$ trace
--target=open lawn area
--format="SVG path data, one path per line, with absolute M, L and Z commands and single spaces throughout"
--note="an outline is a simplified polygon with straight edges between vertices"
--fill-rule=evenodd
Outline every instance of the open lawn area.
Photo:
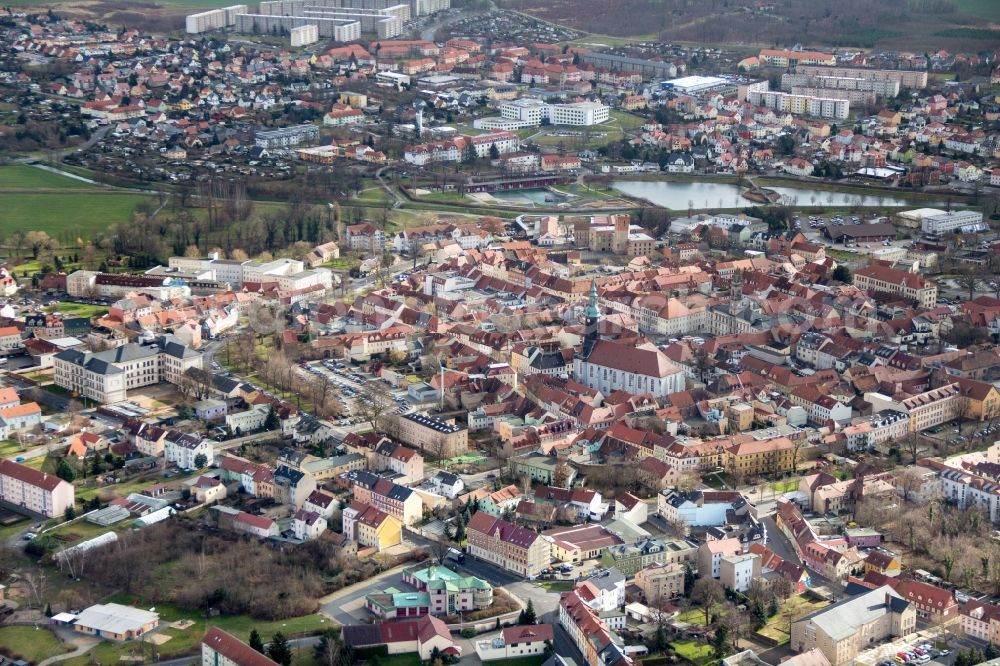
M 0 443 L 0 457 L 7 457 L 16 453 L 18 453 L 22 450 L 22 446 L 17 442 L 9 440 L 2 440 Z
M 542 581 L 535 583 L 537 585 L 551 592 L 560 592 L 569 591 L 573 589 L 575 585 L 574 581 L 555 580 L 553 581 Z
M 72 646 L 65 643 L 48 629 L 23 626 L 12 626 L 8 627 L 0 627 L 0 646 L 22 658 L 32 663 L 37 663 L 46 659 L 73 650 Z
M 98 231 L 104 231 L 114 224 L 127 222 L 135 208 L 140 202 L 152 198 L 147 195 L 97 190 L 85 190 L 78 193 L 12 193 L 3 195 L 4 204 L 0 209 L 0 233 L 7 237 L 14 232 L 28 229 L 44 231 L 58 238 L 70 235 L 85 239 L 91 237 Z
M 778 493 L 785 493 L 794 491 L 798 488 L 799 478 L 789 478 L 787 479 L 782 479 L 771 484 L 773 490 Z
M 804 594 L 792 597 L 785 601 L 780 612 L 768 620 L 767 625 L 758 633 L 782 644 L 788 642 L 790 638 L 788 631 L 790 618 L 794 620 L 826 607 L 830 604 L 825 601 L 817 601 Z
M 714 655 L 713 649 L 710 645 L 694 641 L 675 641 L 672 645 L 677 654 L 687 662 L 693 666 L 706 666 L 717 661 Z
M 66 302 L 60 302 L 56 305 L 47 307 L 46 312 L 58 312 L 66 316 L 90 318 L 106 314 L 108 310 L 108 306 L 82 303 Z
M 700 625 L 705 625 L 705 616 L 703 610 L 697 607 L 693 607 L 687 609 L 678 616 L 678 620 L 687 624 Z
M 89 184 L 64 176 L 56 174 L 28 165 L 9 165 L 0 167 L 0 190 L 27 189 L 33 190 L 42 189 L 84 189 L 93 188 Z

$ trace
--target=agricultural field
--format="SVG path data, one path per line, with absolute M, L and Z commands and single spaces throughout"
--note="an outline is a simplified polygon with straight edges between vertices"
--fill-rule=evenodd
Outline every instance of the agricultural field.
M 41 230 L 56 238 L 86 238 L 113 225 L 127 221 L 138 203 L 152 199 L 147 195 L 103 189 L 63 176 L 25 165 L 0 166 L 0 193 L 5 203 L 0 209 L 0 235 L 6 237 L 16 231 Z
M 897 46 L 905 42 L 908 48 L 961 48 L 961 37 L 939 33 L 950 28 L 978 27 L 976 20 L 1000 20 L 1000 5 L 992 0 L 953 0 L 951 12 L 927 11 L 925 0 L 905 0 L 903 8 L 888 0 L 791 0 L 778 12 L 746 7 L 743 3 L 694 3 L 678 0 L 651 3 L 646 0 L 623 0 L 617 3 L 607 3 L 600 0 L 538 0 L 526 3 L 522 0 L 503 0 L 499 6 L 518 10 L 534 17 L 593 34 L 574 40 L 582 44 L 620 46 L 632 41 L 656 39 L 660 41 L 741 45 L 750 48 L 765 46 L 790 46 L 794 44 L 875 47 Z

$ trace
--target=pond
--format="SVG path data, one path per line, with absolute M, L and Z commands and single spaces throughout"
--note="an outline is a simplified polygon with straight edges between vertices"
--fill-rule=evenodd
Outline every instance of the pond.
M 716 208 L 736 208 L 755 205 L 741 196 L 742 188 L 734 184 L 714 182 L 686 182 L 631 180 L 615 180 L 613 188 L 631 197 L 642 199 L 659 206 L 676 210 Z M 782 196 L 785 204 L 801 206 L 832 206 L 841 207 L 864 206 L 893 206 L 902 207 L 916 205 L 915 201 L 878 192 L 867 194 L 836 192 L 794 187 L 770 187 Z M 930 205 L 925 200 L 920 205 Z

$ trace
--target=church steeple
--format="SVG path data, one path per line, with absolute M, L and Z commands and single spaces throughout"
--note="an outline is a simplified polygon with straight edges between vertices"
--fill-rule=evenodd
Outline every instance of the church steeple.
M 588 324 L 591 319 L 598 320 L 600 316 L 600 313 L 598 307 L 598 294 L 597 290 L 596 279 L 592 279 L 592 281 L 586 313 Z
M 600 311 L 598 307 L 598 294 L 597 290 L 596 279 L 592 279 L 591 287 L 586 314 L 586 323 L 585 334 L 582 351 L 582 357 L 588 358 L 599 338 Z

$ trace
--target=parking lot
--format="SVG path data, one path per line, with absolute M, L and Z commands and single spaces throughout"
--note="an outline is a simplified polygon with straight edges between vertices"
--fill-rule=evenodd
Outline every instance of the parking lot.
M 354 404 L 357 400 L 362 399 L 361 393 L 366 385 L 382 381 L 358 372 L 342 361 L 326 360 L 305 363 L 301 366 L 305 371 L 315 375 L 327 376 L 337 387 L 340 393 L 337 399 L 347 416 L 335 422 L 337 426 L 345 427 L 361 425 L 366 421 L 363 417 L 352 415 Z M 415 409 L 406 399 L 404 390 L 398 389 L 394 390 L 383 384 L 377 385 L 395 405 L 394 413 L 400 414 L 409 413 Z
M 902 639 L 880 645 L 858 655 L 855 662 L 872 666 L 952 666 L 959 650 L 975 647 L 982 648 L 983 646 L 970 639 L 962 637 L 954 637 L 946 630 L 935 628 L 923 630 Z

